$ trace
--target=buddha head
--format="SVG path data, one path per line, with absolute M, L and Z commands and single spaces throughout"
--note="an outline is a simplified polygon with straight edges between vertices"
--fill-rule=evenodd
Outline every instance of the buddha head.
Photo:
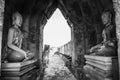
M 111 15 L 110 11 L 106 10 L 107 11 L 104 11 L 101 17 L 102 19 L 103 24 L 107 26 L 108 25 L 111 23 Z
M 22 24 L 22 17 L 20 13 L 19 12 L 15 12 L 12 17 L 13 21 L 13 25 L 19 26 L 19 28 Z

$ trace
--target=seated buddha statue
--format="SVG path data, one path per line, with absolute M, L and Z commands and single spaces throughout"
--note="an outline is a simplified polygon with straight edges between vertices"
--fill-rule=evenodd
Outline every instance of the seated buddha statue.
M 106 56 L 117 56 L 117 42 L 115 30 L 115 26 L 111 24 L 111 16 L 112 16 L 110 12 L 108 11 L 104 11 L 106 12 L 103 12 L 101 19 L 102 17 L 102 21 L 105 26 L 105 27 L 102 32 L 103 41 L 99 44 L 96 45 L 92 47 L 89 51 L 91 54 L 89 55 L 93 55 Z
M 4 51 L 4 54 L 6 54 L 5 59 L 5 61 L 12 62 L 21 62 L 25 60 L 29 60 L 33 58 L 34 56 L 32 52 L 28 50 L 26 50 L 26 51 L 21 48 L 22 46 L 23 39 L 24 37 L 22 31 L 21 32 L 20 28 L 22 24 L 22 17 L 20 13 L 17 12 L 13 14 L 12 18 L 13 22 L 13 26 L 9 28 L 7 42 L 7 44 Z

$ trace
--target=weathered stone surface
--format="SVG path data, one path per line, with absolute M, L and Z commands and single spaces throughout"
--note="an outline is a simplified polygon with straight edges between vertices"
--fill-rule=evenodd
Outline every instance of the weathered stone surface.
M 67 55 L 72 56 L 73 50 L 73 48 L 72 41 L 69 42 L 64 45 L 60 47 L 59 48 L 59 52 Z
M 29 35 L 29 24 L 30 16 L 26 16 L 26 15 L 23 17 L 24 21 L 23 19 L 23 24 L 22 29 L 23 27 L 23 31 L 24 37 L 23 42 L 22 46 L 23 44 L 23 49 L 28 49 L 29 43 L 28 45 L 29 40 L 28 42 L 29 38 L 28 39 Z
M 89 65 L 85 65 L 87 66 L 84 66 L 85 73 L 89 76 L 87 77 L 90 77 L 90 80 L 112 80 L 111 76 L 112 76 L 111 72 L 113 71 L 107 71 L 105 72 L 99 69 L 93 67 Z
M 117 59 L 116 60 L 118 59 L 115 57 L 109 57 L 99 56 L 85 55 L 86 63 L 85 67 L 84 65 L 84 70 L 87 75 L 89 75 L 88 78 L 89 76 L 91 80 L 95 80 L 93 79 L 98 80 L 112 80 L 113 78 L 113 73 L 114 75 L 113 71 L 114 72 L 113 68 L 114 70 L 114 66 L 116 68 L 114 65 L 113 67 L 113 62 L 114 64 L 113 59 Z
M 61 57 L 60 56 L 55 54 L 56 55 L 50 55 L 54 53 L 53 52 L 52 50 L 49 56 L 49 61 L 48 68 L 45 69 L 45 74 L 43 80 L 76 80 L 76 78 L 74 76 L 65 65 L 65 64 Z
M 0 76 L 1 74 L 1 48 L 2 44 L 1 46 L 2 38 L 2 34 L 3 22 L 3 18 L 4 6 L 4 0 L 0 0 Z
M 119 60 L 118 58 L 119 62 L 119 69 L 120 67 L 120 0 L 113 0 L 113 3 L 116 16 L 115 15 L 116 28 L 116 33 L 118 41 L 118 56 Z M 119 77 L 120 75 L 120 68 L 119 70 Z

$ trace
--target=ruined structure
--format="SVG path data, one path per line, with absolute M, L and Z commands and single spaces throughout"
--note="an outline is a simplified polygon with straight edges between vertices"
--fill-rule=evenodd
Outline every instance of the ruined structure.
M 85 80 L 83 79 L 85 75 L 83 71 L 83 67 L 85 64 L 85 60 L 84 55 L 89 54 L 89 51 L 88 51 L 91 47 L 96 45 L 100 43 L 103 39 L 102 36 L 102 32 L 105 26 L 103 24 L 101 18 L 103 11 L 107 9 L 107 10 L 111 11 L 112 15 L 113 15 L 112 20 L 114 22 L 112 22 L 116 29 L 116 34 L 118 42 L 117 48 L 118 46 L 117 52 L 118 56 L 119 72 L 120 74 L 120 1 L 118 0 L 0 0 L 0 11 L 1 9 L 0 16 L 0 17 L 2 20 L 4 16 L 4 21 L 2 23 L 3 25 L 1 26 L 0 24 L 0 31 L 3 33 L 1 39 L 2 37 L 2 46 L 1 59 L 4 54 L 3 55 L 3 51 L 7 41 L 8 30 L 12 25 L 12 14 L 17 11 L 22 15 L 23 19 L 23 23 L 22 28 L 21 28 L 23 32 L 25 37 L 23 41 L 23 49 L 28 49 L 35 53 L 35 59 L 37 59 L 37 63 L 40 68 L 38 69 L 42 70 L 42 55 L 43 47 L 42 49 L 43 41 L 43 30 L 47 21 L 52 15 L 56 9 L 57 8 L 59 8 L 66 20 L 71 29 L 71 34 L 72 38 L 70 43 L 66 44 L 70 51 L 71 50 L 69 55 L 68 52 L 69 54 L 69 51 L 67 51 L 67 55 L 68 55 L 71 57 L 72 57 L 71 66 L 73 72 L 78 79 Z

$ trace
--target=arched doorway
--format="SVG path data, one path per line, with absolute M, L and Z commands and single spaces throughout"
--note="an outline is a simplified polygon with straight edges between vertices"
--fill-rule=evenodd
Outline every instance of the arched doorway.
M 64 17 L 60 11 L 59 9 L 56 9 L 52 16 L 51 17 L 48 21 L 43 30 L 43 41 L 44 39 L 43 43 L 46 44 L 48 44 L 54 47 L 58 47 L 63 45 L 70 41 L 71 39 L 71 30 L 68 24 L 67 23 L 67 22 L 64 18 Z

